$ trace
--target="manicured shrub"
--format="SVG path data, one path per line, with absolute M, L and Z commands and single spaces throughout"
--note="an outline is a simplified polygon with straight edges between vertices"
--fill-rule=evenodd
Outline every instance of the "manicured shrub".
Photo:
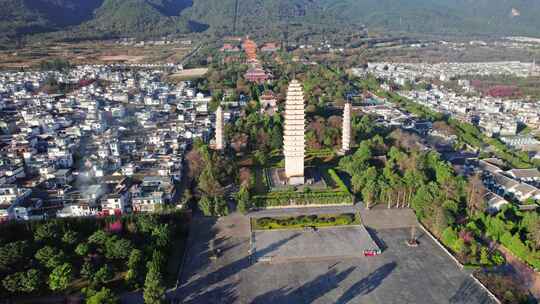
M 336 216 L 314 215 L 293 217 L 285 218 L 264 218 L 256 219 L 255 223 L 259 228 L 266 229 L 277 228 L 281 227 L 285 228 L 290 227 L 318 226 L 348 225 L 352 224 L 355 220 L 355 215 L 351 214 L 343 214 Z
M 491 254 L 491 260 L 493 263 L 493 264 L 498 266 L 501 265 L 505 264 L 505 259 L 503 255 L 497 250 Z

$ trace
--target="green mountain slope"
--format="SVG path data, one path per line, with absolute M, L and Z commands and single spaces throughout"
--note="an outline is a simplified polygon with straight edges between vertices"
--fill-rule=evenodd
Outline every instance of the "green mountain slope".
M 419 33 L 525 35 L 540 36 L 540 1 L 536 0 L 0 0 L 0 36 L 14 37 L 30 33 L 62 31 L 72 36 L 149 36 L 173 33 L 184 33 L 193 31 L 210 30 L 221 34 L 275 31 L 277 26 L 299 24 L 309 27 L 341 27 L 353 24 L 364 24 L 371 28 L 387 30 Z
M 505 34 L 539 35 L 540 23 L 540 1 L 532 0 L 409 0 L 405 1 L 399 0 L 344 0 L 338 1 L 324 0 L 326 8 L 333 13 L 350 20 L 361 21 L 370 26 L 375 26 L 393 30 L 414 31 L 424 33 Z M 513 8 L 518 15 L 512 15 Z
M 144 0 L 105 0 L 101 6 L 94 12 L 94 19 L 84 24 L 83 29 L 92 29 L 97 32 L 117 34 L 118 35 L 127 35 L 137 33 L 160 34 L 168 31 L 183 30 L 187 29 L 187 25 L 184 20 L 176 15 L 180 13 L 180 8 L 173 5 L 172 1 Z
M 100 6 L 104 0 L 86 0 L 82 1 L 76 0 L 0 0 L 0 32 L 6 35 L 12 35 L 57 30 L 70 25 L 76 25 L 93 18 L 93 10 Z
M 280 22 L 307 22 L 317 25 L 333 24 L 338 26 L 353 23 L 389 30 L 395 30 L 424 33 L 467 34 L 499 34 L 540 35 L 540 1 L 536 0 L 271 0 L 238 0 L 237 28 L 246 29 L 272 26 Z M 193 6 L 185 11 L 195 20 L 201 20 L 216 28 L 230 28 L 234 19 L 235 0 L 195 0 Z

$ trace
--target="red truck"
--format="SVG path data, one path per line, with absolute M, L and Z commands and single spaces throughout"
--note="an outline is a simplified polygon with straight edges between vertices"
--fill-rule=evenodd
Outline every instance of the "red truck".
M 377 249 L 376 250 L 374 249 L 367 249 L 363 251 L 364 256 L 376 256 L 381 254 L 381 250 Z

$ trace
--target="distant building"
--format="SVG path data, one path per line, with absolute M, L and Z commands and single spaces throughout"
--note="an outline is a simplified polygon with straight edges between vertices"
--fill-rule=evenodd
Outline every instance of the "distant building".
M 268 90 L 267 90 L 263 92 L 263 93 L 259 98 L 261 105 L 261 112 L 263 113 L 267 113 L 271 115 L 276 112 L 277 106 L 277 100 L 275 95 L 272 91 Z
M 225 43 L 221 49 L 220 47 L 220 51 L 223 52 L 238 52 L 241 50 L 236 46 L 231 45 L 233 44 Z
M 487 205 L 487 211 L 492 214 L 494 214 L 498 212 L 505 205 L 509 204 L 509 202 L 495 193 L 490 192 L 486 194 L 485 198 Z
M 268 74 L 261 68 L 257 67 L 253 67 L 248 69 L 244 76 L 244 78 L 248 81 L 260 84 L 266 82 L 269 78 Z
M 174 186 L 168 178 L 157 176 L 146 176 L 140 186 L 135 186 L 131 191 L 133 212 L 152 212 L 156 211 L 174 196 Z
M 507 171 L 507 174 L 514 178 L 515 179 L 522 182 L 540 182 L 540 172 L 538 169 L 532 168 L 534 169 L 514 169 Z
M 505 144 L 515 149 L 524 150 L 533 150 L 540 147 L 540 141 L 529 135 L 530 136 L 522 136 L 502 137 L 500 138 Z
M 269 43 L 265 43 L 261 48 L 261 51 L 264 52 L 275 52 L 279 50 L 280 48 L 278 44 L 273 42 L 267 42 Z

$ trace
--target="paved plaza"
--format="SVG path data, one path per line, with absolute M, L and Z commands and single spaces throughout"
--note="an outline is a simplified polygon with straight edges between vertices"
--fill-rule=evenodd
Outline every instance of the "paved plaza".
M 362 225 L 357 226 L 332 227 L 306 231 L 302 229 L 284 230 L 263 230 L 254 232 L 252 241 L 255 261 L 269 261 L 276 262 L 326 259 L 363 257 L 363 249 L 375 250 L 379 249 L 366 230 Z M 278 247 L 274 244 L 283 244 Z M 276 249 L 271 249 L 273 245 Z
M 253 303 L 375 303 L 379 304 L 426 303 L 495 303 L 488 295 L 469 275 L 461 269 L 426 234 L 419 237 L 420 244 L 419 248 L 410 248 L 404 244 L 410 232 L 407 228 L 369 230 L 384 250 L 382 255 L 374 257 L 348 258 L 332 258 L 315 261 L 300 261 L 275 263 L 271 262 L 255 262 L 248 254 L 250 247 L 249 221 L 247 217 L 234 215 L 218 220 L 202 220 L 197 222 L 191 238 L 191 244 L 179 288 L 169 293 L 170 298 L 179 299 L 181 303 Z M 280 238 L 257 249 L 264 254 L 270 255 L 276 252 L 286 252 L 294 250 L 294 242 L 299 236 L 292 238 Z M 216 260 L 210 259 L 211 253 L 210 246 L 217 246 L 222 251 Z

